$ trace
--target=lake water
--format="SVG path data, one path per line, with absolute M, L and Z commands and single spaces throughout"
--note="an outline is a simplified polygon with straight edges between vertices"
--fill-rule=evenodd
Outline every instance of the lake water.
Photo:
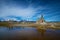
M 43 36 L 41 36 L 41 32 L 38 32 L 36 28 L 29 28 L 27 27 L 23 28 L 19 27 L 15 27 L 12 29 L 13 28 L 10 29 L 6 27 L 0 27 L 0 39 L 3 40 L 60 40 L 60 30 L 49 30 L 51 29 L 46 30 L 46 31 Z

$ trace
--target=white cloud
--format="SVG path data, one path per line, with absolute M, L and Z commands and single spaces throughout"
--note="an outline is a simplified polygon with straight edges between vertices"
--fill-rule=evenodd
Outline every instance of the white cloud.
M 0 10 L 1 12 L 0 13 L 0 17 L 3 17 L 5 20 L 7 16 L 12 16 L 10 15 L 14 16 L 18 16 L 22 18 L 23 19 L 29 19 L 30 18 L 31 19 L 37 12 L 38 14 L 37 10 L 41 9 L 40 10 L 46 9 L 44 8 L 43 8 L 40 6 L 36 8 L 31 7 L 30 5 L 26 8 L 22 8 L 17 6 L 15 7 L 16 6 L 6 5 L 4 4 Z
M 0 17 L 3 17 L 11 15 L 15 16 L 19 16 L 23 18 L 25 18 L 32 17 L 34 14 L 35 10 L 31 8 L 25 8 L 23 9 L 15 7 L 4 6 L 1 11 L 1 16 Z

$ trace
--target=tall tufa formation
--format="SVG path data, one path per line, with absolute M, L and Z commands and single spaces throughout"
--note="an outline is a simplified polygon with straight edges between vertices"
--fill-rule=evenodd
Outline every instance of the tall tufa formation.
M 37 20 L 36 24 L 37 23 L 41 23 L 45 22 L 44 17 L 43 19 L 43 15 L 41 15 L 41 18 Z

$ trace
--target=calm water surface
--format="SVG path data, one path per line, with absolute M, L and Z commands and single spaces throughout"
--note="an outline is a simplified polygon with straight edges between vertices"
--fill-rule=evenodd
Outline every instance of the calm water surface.
M 46 30 L 46 33 L 45 31 L 44 36 L 41 36 L 41 32 L 38 32 L 36 28 L 32 28 L 24 27 L 26 28 L 15 27 L 12 29 L 11 27 L 10 31 L 8 28 L 4 27 L 0 27 L 0 39 L 5 40 L 5 39 L 10 40 L 18 40 L 16 39 L 20 40 L 18 39 L 25 40 L 30 40 L 28 39 L 33 40 L 59 40 L 60 38 L 60 30 L 49 30 L 51 29 Z

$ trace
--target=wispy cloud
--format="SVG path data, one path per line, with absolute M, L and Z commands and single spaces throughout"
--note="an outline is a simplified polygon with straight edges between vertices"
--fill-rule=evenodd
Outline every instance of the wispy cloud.
M 2 19 L 2 20 L 4 19 L 7 20 L 7 19 L 13 19 L 13 20 L 24 20 L 25 19 L 25 20 L 37 20 L 39 16 L 40 17 L 41 14 L 44 14 L 44 17 L 46 20 L 53 20 L 52 18 L 55 18 L 54 20 L 56 19 L 56 20 L 60 20 L 59 18 L 58 19 L 56 19 L 56 17 L 55 16 L 60 17 L 60 16 L 57 15 L 60 15 L 60 9 L 59 8 L 60 8 L 60 6 L 59 5 L 60 4 L 59 1 L 56 2 L 56 1 L 53 2 L 53 1 L 49 1 L 47 2 L 47 0 L 45 1 L 44 0 L 30 0 L 30 1 L 29 0 L 21 0 L 19 1 L 19 0 L 13 1 L 13 0 L 10 1 L 2 1 L 0 0 L 0 2 L 1 4 L 0 4 L 0 19 Z M 52 18 L 49 17 L 52 17 Z M 59 4 L 58 3 L 59 3 Z

